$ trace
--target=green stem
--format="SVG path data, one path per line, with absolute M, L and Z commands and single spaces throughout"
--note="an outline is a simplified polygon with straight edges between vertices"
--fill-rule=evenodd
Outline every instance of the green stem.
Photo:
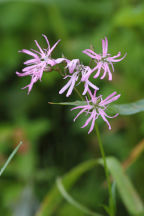
M 95 128 L 97 136 L 98 142 L 100 149 L 104 164 L 104 168 L 107 182 L 108 186 L 109 198 L 109 214 L 110 216 L 114 216 L 115 215 L 114 211 L 114 207 L 112 193 L 111 184 L 109 176 L 109 174 L 107 166 L 105 154 L 101 138 L 98 126 L 96 122 L 95 123 Z M 82 101 L 84 100 L 77 88 L 74 88 L 79 97 L 83 100 Z
M 76 87 L 74 87 L 75 92 L 76 92 L 83 102 L 84 99 Z
M 113 200 L 112 193 L 111 184 L 109 174 L 107 165 L 106 160 L 106 158 L 102 142 L 99 130 L 97 123 L 95 123 L 95 128 L 97 136 L 99 146 L 102 157 L 103 158 L 104 166 L 105 173 L 108 186 L 109 198 L 109 204 L 110 216 L 114 216 Z

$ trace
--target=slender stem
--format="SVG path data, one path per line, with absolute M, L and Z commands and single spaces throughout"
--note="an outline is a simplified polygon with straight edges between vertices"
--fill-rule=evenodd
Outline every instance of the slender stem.
M 105 173 L 108 186 L 109 196 L 109 204 L 110 212 L 110 216 L 113 216 L 114 214 L 113 202 L 112 193 L 111 185 L 110 180 L 108 169 L 106 161 L 106 158 L 102 142 L 100 135 L 99 129 L 97 123 L 95 123 L 95 128 L 97 136 L 99 146 L 102 157 L 103 158 L 104 166 Z
M 95 128 L 97 136 L 98 142 L 100 149 L 104 164 L 104 168 L 107 182 L 108 186 L 109 198 L 109 212 L 110 216 L 114 216 L 114 207 L 112 193 L 111 184 L 109 176 L 109 174 L 107 166 L 105 154 L 101 138 L 98 126 L 96 122 L 95 123 Z M 81 95 L 77 88 L 75 87 L 74 89 L 78 95 L 82 100 L 83 101 L 84 99 Z
M 76 92 L 83 102 L 84 99 L 76 87 L 74 87 L 75 92 Z

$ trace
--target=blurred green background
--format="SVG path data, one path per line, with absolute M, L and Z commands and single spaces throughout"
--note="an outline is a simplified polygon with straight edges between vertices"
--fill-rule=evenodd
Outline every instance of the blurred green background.
M 35 84 L 29 96 L 26 90 L 21 90 L 21 88 L 28 84 L 31 79 L 17 77 L 15 73 L 23 68 L 23 62 L 29 57 L 17 52 L 24 48 L 28 49 L 35 48 L 34 40 L 36 39 L 42 47 L 47 46 L 41 34 L 46 34 L 52 46 L 58 39 L 62 39 L 60 43 L 53 54 L 53 57 L 60 57 L 63 53 L 68 59 L 76 58 L 80 58 L 83 63 L 87 65 L 90 59 L 81 51 L 93 45 L 97 53 L 101 53 L 101 39 L 107 36 L 109 43 L 109 52 L 113 55 L 121 50 L 123 56 L 126 51 L 128 56 L 121 62 L 115 65 L 115 71 L 113 74 L 113 82 L 108 82 L 106 79 L 102 81 L 98 80 L 97 84 L 101 89 L 101 93 L 106 96 L 115 90 L 121 94 L 120 103 L 126 103 L 138 100 L 144 98 L 144 3 L 142 0 L 77 0 L 68 1 L 64 0 L 14 1 L 0 1 L 0 91 L 0 167 L 4 163 L 8 156 L 21 139 L 24 143 L 0 179 L 0 215 L 7 216 L 33 216 L 46 195 L 55 183 L 56 177 L 61 176 L 67 172 L 73 167 L 86 160 L 100 157 L 96 136 L 94 132 L 89 136 L 86 129 L 79 128 L 83 123 L 81 118 L 74 123 L 73 122 L 74 113 L 70 112 L 70 107 L 66 107 L 54 105 L 49 105 L 47 101 L 67 101 L 65 95 L 59 95 L 58 92 L 66 82 L 56 72 L 44 74 L 42 81 Z M 112 131 L 108 131 L 107 125 L 100 120 L 99 123 L 105 150 L 107 155 L 114 155 L 122 162 L 126 160 L 132 150 L 144 137 L 144 114 L 140 113 L 132 116 L 120 117 L 110 121 L 112 126 Z M 103 212 L 102 208 L 100 204 L 107 202 L 107 194 L 103 184 L 105 179 L 103 169 L 97 168 L 84 175 L 70 191 L 74 198 L 95 211 Z M 128 168 L 127 172 L 134 184 L 141 197 L 144 198 L 144 173 L 143 171 L 144 157 L 143 153 L 134 164 Z M 76 209 L 65 201 L 55 211 L 55 216 L 84 216 L 85 214 Z M 117 193 L 117 216 L 127 216 L 128 214 Z M 74 92 L 69 100 L 76 100 L 77 96 Z

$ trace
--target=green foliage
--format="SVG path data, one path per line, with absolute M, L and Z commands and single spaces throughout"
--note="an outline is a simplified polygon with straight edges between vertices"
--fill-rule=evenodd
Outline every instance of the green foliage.
M 91 211 L 74 200 L 73 199 L 65 190 L 66 189 L 67 191 L 71 189 L 74 184 L 80 177 L 82 175 L 90 169 L 94 167 L 99 164 L 103 166 L 103 161 L 104 160 L 100 159 L 94 160 L 94 159 L 83 163 L 79 165 L 75 168 L 73 169 L 62 178 L 62 181 L 57 180 L 57 184 L 46 197 L 37 215 L 38 216 L 52 215 L 60 204 L 62 200 L 62 197 L 63 196 L 68 202 L 78 208 L 82 211 L 90 215 L 99 215 L 99 214 L 91 212 Z M 110 172 L 115 183 L 122 200 L 130 214 L 135 215 L 141 214 L 144 210 L 144 206 L 141 200 L 133 186 L 131 182 L 124 172 L 118 160 L 114 158 L 111 157 L 106 159 L 107 161 L 108 168 Z M 61 193 L 62 196 L 61 197 L 60 194 Z
M 143 85 L 143 61 L 144 57 L 143 46 L 144 29 L 143 20 L 144 15 L 143 12 L 144 8 L 142 0 L 129 0 L 125 1 L 105 0 L 101 1 L 97 0 L 75 0 L 71 1 L 59 0 L 34 0 L 12 1 L 5 0 L 0 2 L 0 23 L 1 41 L 0 64 L 0 148 L 0 162 L 1 168 L 15 147 L 15 143 L 19 143 L 22 139 L 23 144 L 1 177 L 0 186 L 0 215 L 8 216 L 15 215 L 19 206 L 21 210 L 21 215 L 26 216 L 35 215 L 36 210 L 46 194 L 50 191 L 57 176 L 61 176 L 73 167 L 86 160 L 99 156 L 97 142 L 94 134 L 87 136 L 87 131 L 80 128 L 85 119 L 82 118 L 74 124 L 72 120 L 74 115 L 67 107 L 50 105 L 47 101 L 66 101 L 65 96 L 57 93 L 61 89 L 65 82 L 56 71 L 44 75 L 41 82 L 37 82 L 29 95 L 27 95 L 27 90 L 20 90 L 30 82 L 30 78 L 18 78 L 14 72 L 22 70 L 24 61 L 29 57 L 17 51 L 24 49 L 36 48 L 34 40 L 37 39 L 43 48 L 46 44 L 42 38 L 42 33 L 47 35 L 51 44 L 60 38 L 61 41 L 52 57 L 58 57 L 63 54 L 68 58 L 80 58 L 84 64 L 89 64 L 89 58 L 81 52 L 82 50 L 88 48 L 92 45 L 97 53 L 101 53 L 101 39 L 107 36 L 109 41 L 109 52 L 115 55 L 119 50 L 123 54 L 127 51 L 127 57 L 121 62 L 115 65 L 115 71 L 113 74 L 113 82 L 110 82 L 98 79 L 94 81 L 100 88 L 100 94 L 106 96 L 115 90 L 122 95 L 118 105 L 121 106 L 121 112 L 135 112 L 142 110 L 143 105 L 135 104 L 137 109 L 123 106 L 132 102 L 141 100 L 144 94 Z M 144 116 L 142 111 L 139 114 L 131 116 L 122 116 L 111 121 L 112 128 L 112 132 L 108 131 L 105 125 L 102 121 L 98 121 L 101 132 L 105 150 L 107 155 L 114 155 L 121 161 L 125 160 L 128 156 L 130 151 L 138 142 L 142 140 L 144 132 Z M 104 178 L 104 173 L 98 168 L 96 171 L 79 179 L 79 183 L 70 192 L 74 198 L 87 206 L 95 212 L 100 209 L 95 203 L 105 203 L 107 196 L 104 189 L 100 185 Z M 142 154 L 132 167 L 128 168 L 128 174 L 134 183 L 141 197 L 144 197 L 143 178 L 144 180 L 143 164 L 144 158 Z M 57 216 L 85 216 L 85 213 L 81 212 L 74 207 L 65 202 L 60 208 L 55 209 Z M 19 205 L 19 201 L 27 185 L 33 190 L 34 196 L 37 200 L 36 204 L 26 205 L 27 198 L 23 200 L 23 205 Z M 117 200 L 117 216 L 126 216 L 129 214 L 122 203 L 118 195 Z M 58 196 L 54 204 L 50 195 L 51 210 L 57 203 Z M 78 96 L 74 93 L 69 101 L 76 101 Z M 66 190 L 70 190 L 63 183 Z M 82 86 L 79 86 L 79 90 L 82 91 Z M 31 215 L 26 213 L 31 211 Z M 73 179 L 70 179 L 70 184 Z

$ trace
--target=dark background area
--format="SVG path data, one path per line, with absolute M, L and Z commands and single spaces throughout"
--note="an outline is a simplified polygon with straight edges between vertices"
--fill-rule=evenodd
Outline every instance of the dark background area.
M 17 154 L 0 179 L 0 215 L 7 216 L 32 216 L 42 201 L 45 196 L 54 184 L 56 177 L 61 176 L 78 164 L 89 159 L 100 157 L 96 136 L 94 132 L 89 135 L 87 133 L 88 128 L 80 129 L 84 120 L 80 117 L 74 124 L 73 119 L 75 113 L 70 111 L 70 107 L 61 106 L 48 104 L 48 101 L 56 101 L 60 102 L 69 100 L 73 101 L 78 99 L 75 93 L 68 99 L 64 95 L 59 95 L 58 93 L 65 83 L 57 72 L 45 73 L 42 78 L 42 82 L 37 82 L 28 96 L 26 90 L 20 90 L 30 82 L 30 77 L 26 78 L 20 78 L 16 76 L 16 71 L 20 72 L 23 67 L 23 62 L 30 57 L 17 52 L 22 49 L 36 48 L 34 42 L 35 38 L 40 44 L 42 48 L 47 46 L 41 34 L 46 34 L 52 46 L 59 38 L 61 41 L 52 56 L 56 58 L 64 54 L 68 59 L 79 58 L 85 65 L 89 65 L 89 57 L 83 54 L 82 50 L 89 48 L 92 43 L 97 53 L 101 53 L 101 39 L 107 36 L 109 43 L 109 53 L 115 55 L 120 50 L 123 56 L 127 51 L 127 56 L 122 62 L 115 64 L 115 71 L 113 74 L 113 81 L 109 83 L 108 79 L 96 81 L 101 90 L 100 93 L 106 96 L 115 90 L 122 95 L 118 103 L 125 103 L 132 102 L 144 98 L 144 51 L 144 5 L 143 1 L 137 0 L 108 0 L 104 0 L 100 1 L 96 0 L 78 0 L 68 1 L 64 0 L 46 1 L 9 1 L 0 1 L 0 97 L 0 167 L 4 163 L 15 146 L 22 140 L 23 144 Z M 106 154 L 115 156 L 122 162 L 127 159 L 132 149 L 143 139 L 144 131 L 144 114 L 140 113 L 132 116 L 119 117 L 110 121 L 112 127 L 112 131 L 108 131 L 107 125 L 101 120 L 98 121 Z M 77 183 L 70 192 L 79 201 L 95 211 L 101 211 L 100 203 L 107 203 L 107 197 L 106 191 L 103 187 L 104 175 L 102 168 L 97 168 L 84 175 Z M 144 158 L 144 153 L 127 171 L 141 197 L 144 198 L 144 188 L 143 184 L 144 176 L 143 168 Z M 83 216 L 85 215 L 64 201 L 57 211 L 56 216 Z M 128 214 L 118 195 L 118 207 L 117 216 L 127 216 Z

